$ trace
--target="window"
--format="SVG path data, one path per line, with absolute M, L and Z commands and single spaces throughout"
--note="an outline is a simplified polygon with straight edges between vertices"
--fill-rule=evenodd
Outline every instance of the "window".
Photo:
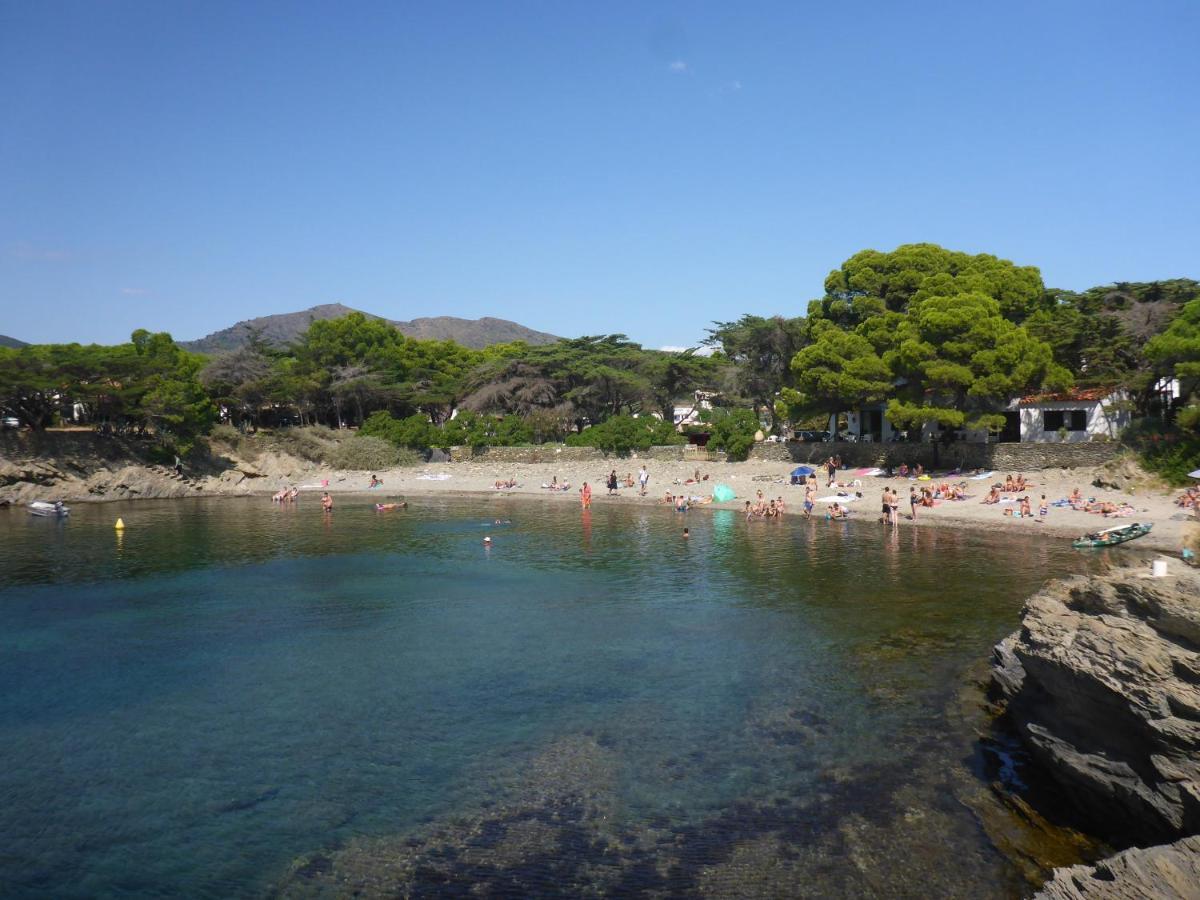
M 1043 414 L 1043 431 L 1051 432 L 1056 431 L 1065 427 L 1068 431 L 1079 432 L 1086 431 L 1088 416 L 1086 410 L 1045 410 Z

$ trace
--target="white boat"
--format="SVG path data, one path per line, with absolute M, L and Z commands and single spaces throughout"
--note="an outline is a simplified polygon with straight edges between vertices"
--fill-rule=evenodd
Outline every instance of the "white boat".
M 69 507 L 65 506 L 62 501 L 56 501 L 52 503 L 43 501 L 34 501 L 29 504 L 29 509 L 30 513 L 37 516 L 52 517 L 65 517 L 69 515 L 70 511 Z

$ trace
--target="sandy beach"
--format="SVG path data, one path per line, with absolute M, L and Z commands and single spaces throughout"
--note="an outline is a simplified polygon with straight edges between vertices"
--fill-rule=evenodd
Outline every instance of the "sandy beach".
M 665 493 L 710 499 L 714 485 L 726 484 L 736 492 L 736 501 L 700 504 L 699 509 L 742 509 L 746 499 L 755 500 L 760 489 L 767 499 L 784 498 L 787 516 L 803 516 L 804 489 L 790 484 L 791 463 L 756 462 L 700 464 L 701 482 L 688 484 L 696 473 L 697 463 L 650 461 L 645 462 L 650 477 L 646 497 L 640 497 L 638 487 L 623 487 L 612 497 L 604 486 L 615 461 L 492 465 L 483 461 L 437 464 L 371 473 L 345 472 L 325 473 L 331 494 L 365 493 L 381 502 L 457 495 L 538 497 L 550 502 L 579 503 L 579 489 L 586 480 L 593 490 L 593 509 L 609 504 L 646 504 L 665 508 Z M 1079 488 L 1084 497 L 1133 505 L 1135 516 L 1114 518 L 1053 506 L 1046 517 L 1014 518 L 1003 513 L 1016 504 L 988 505 L 981 503 L 992 483 L 1003 480 L 1006 472 L 980 481 L 961 476 L 941 476 L 930 482 L 853 474 L 854 470 L 840 469 L 837 479 L 844 484 L 859 479 L 862 499 L 849 504 L 851 520 L 877 524 L 882 490 L 890 485 L 900 496 L 901 527 L 967 527 L 1005 533 L 1041 533 L 1064 539 L 1136 521 L 1153 523 L 1153 532 L 1127 546 L 1178 555 L 1190 530 L 1197 528 L 1196 519 L 1173 503 L 1180 490 L 1111 490 L 1092 486 L 1097 471 L 1082 468 L 1024 473 L 1029 486 L 1027 493 L 1036 513 L 1042 494 L 1052 503 Z M 967 481 L 969 497 L 966 501 L 938 501 L 933 508 L 919 508 L 915 524 L 909 517 L 908 489 L 945 481 Z M 641 459 L 620 460 L 616 470 L 623 484 L 627 474 L 637 480 Z M 542 487 L 553 479 L 572 485 L 568 491 L 552 491 Z M 821 472 L 817 497 L 834 495 Z M 371 474 L 382 478 L 382 485 L 368 490 Z M 516 481 L 516 487 L 496 489 L 496 481 Z M 824 505 L 818 504 L 813 516 L 823 515 Z

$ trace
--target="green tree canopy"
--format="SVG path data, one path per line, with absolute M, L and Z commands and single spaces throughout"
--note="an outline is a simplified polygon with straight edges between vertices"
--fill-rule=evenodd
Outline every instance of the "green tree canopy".
M 791 385 L 793 369 L 791 365 L 796 353 L 809 341 L 804 318 L 766 317 L 745 315 L 736 321 L 715 323 L 705 343 L 720 347 L 725 358 L 731 362 L 736 393 L 750 400 L 756 408 L 767 412 L 771 431 L 776 430 L 775 411 L 775 398 L 783 388 Z

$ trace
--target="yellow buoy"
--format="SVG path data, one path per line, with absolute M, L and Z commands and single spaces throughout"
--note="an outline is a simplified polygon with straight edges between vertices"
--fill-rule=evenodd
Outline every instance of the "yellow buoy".
M 115 529 L 119 531 L 124 529 L 125 525 L 122 518 L 118 518 L 115 523 Z

